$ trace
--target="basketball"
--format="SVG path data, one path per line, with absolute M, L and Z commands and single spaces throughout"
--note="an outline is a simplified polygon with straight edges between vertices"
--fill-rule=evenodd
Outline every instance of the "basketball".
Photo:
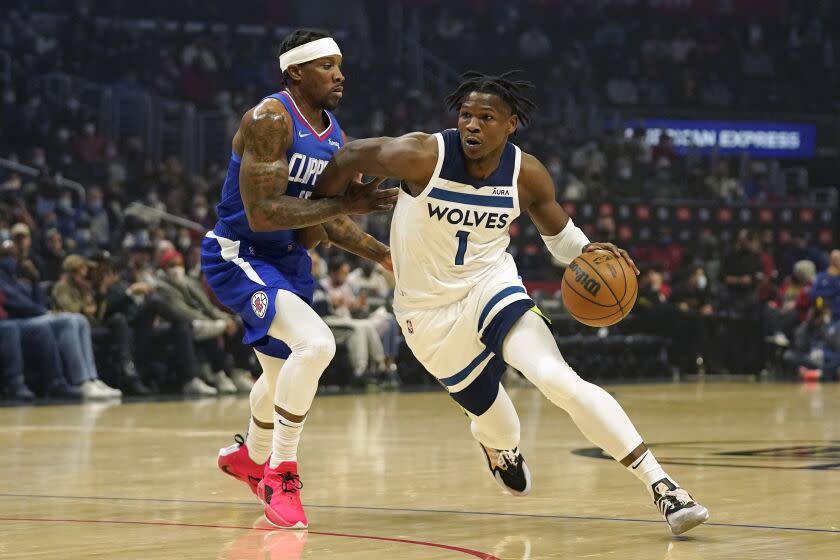
M 563 277 L 561 292 L 564 304 L 569 313 L 580 322 L 589 326 L 598 327 L 610 326 L 622 320 L 632 309 L 638 295 L 638 286 L 635 272 L 626 261 L 607 251 L 595 251 L 581 254 L 567 268 Z

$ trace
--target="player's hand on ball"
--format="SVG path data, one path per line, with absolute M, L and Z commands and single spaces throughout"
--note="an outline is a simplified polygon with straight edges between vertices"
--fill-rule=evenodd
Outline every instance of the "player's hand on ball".
M 591 252 L 599 250 L 603 250 L 611 252 L 618 258 L 623 258 L 633 269 L 638 276 L 641 273 L 627 251 L 619 248 L 612 243 L 605 243 L 595 242 L 587 244 L 584 248 L 582 252 Z
M 399 192 L 399 188 L 392 188 L 380 190 L 379 186 L 384 182 L 385 178 L 376 178 L 368 183 L 363 183 L 359 181 L 352 181 L 349 185 L 344 196 L 346 212 L 349 214 L 365 214 L 373 212 L 379 212 L 391 210 L 396 202 Z

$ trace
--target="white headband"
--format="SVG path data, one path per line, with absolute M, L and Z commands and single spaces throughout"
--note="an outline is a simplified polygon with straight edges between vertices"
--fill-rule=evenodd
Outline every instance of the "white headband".
M 300 64 L 324 57 L 335 55 L 341 55 L 341 51 L 332 37 L 325 37 L 296 47 L 280 55 L 279 60 L 281 71 L 285 72 L 290 65 L 295 64 Z

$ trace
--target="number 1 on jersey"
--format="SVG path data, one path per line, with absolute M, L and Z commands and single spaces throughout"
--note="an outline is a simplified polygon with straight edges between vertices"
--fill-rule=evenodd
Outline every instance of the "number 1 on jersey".
M 457 252 L 455 258 L 455 265 L 464 265 L 464 259 L 467 247 L 467 243 L 468 237 L 470 232 L 461 230 L 460 230 L 455 234 L 458 239 L 458 247 Z

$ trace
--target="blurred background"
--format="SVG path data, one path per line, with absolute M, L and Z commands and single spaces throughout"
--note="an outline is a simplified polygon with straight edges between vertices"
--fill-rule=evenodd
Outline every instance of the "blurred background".
M 555 336 L 567 358 L 586 379 L 618 381 L 706 376 L 752 376 L 836 380 L 840 363 L 840 262 L 837 213 L 840 130 L 840 9 L 831 0 L 645 0 L 439 1 L 435 0 L 299 1 L 241 0 L 235 4 L 203 1 L 6 0 L 0 20 L 0 378 L 5 400 L 113 398 L 109 385 L 129 395 L 182 394 L 203 396 L 248 390 L 260 368 L 241 342 L 241 325 L 214 302 L 202 282 L 198 260 L 200 239 L 212 225 L 234 133 L 244 112 L 282 85 L 276 57 L 281 39 L 296 27 L 320 27 L 332 32 L 343 49 L 346 94 L 336 114 L 350 137 L 396 135 L 415 130 L 433 132 L 455 125 L 442 100 L 465 70 L 500 72 L 516 68 L 536 84 L 537 115 L 514 141 L 546 163 L 567 211 L 593 240 L 612 241 L 629 250 L 642 270 L 638 303 L 629 318 L 609 329 L 590 329 L 567 317 L 559 297 L 561 275 L 527 217 L 512 225 L 510 250 L 533 297 L 554 322 Z M 322 379 L 323 390 L 429 386 L 431 381 L 403 344 L 390 310 L 388 275 L 339 251 L 321 248 L 313 263 L 321 287 L 315 305 L 335 331 L 340 352 Z M 361 221 L 367 230 L 387 243 L 390 216 L 376 215 Z M 57 311 L 71 312 L 79 323 L 59 324 Z

